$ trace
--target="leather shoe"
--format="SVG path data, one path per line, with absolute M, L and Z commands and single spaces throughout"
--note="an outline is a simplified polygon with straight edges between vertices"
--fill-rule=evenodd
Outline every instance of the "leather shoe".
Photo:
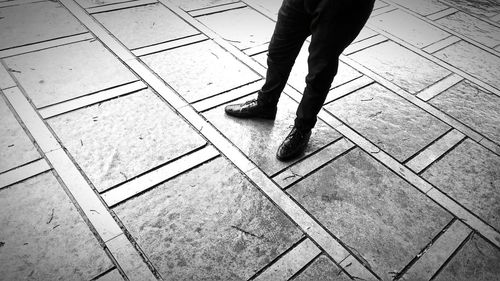
M 253 99 L 240 104 L 229 105 L 225 107 L 225 111 L 228 115 L 240 118 L 260 118 L 274 120 L 276 116 L 277 106 L 265 106 L 258 103 L 257 99 Z
M 300 129 L 294 126 L 291 131 L 285 139 L 278 149 L 276 156 L 279 160 L 284 161 L 290 160 L 302 154 L 305 150 L 307 146 L 309 139 L 311 135 L 311 130 L 306 130 Z

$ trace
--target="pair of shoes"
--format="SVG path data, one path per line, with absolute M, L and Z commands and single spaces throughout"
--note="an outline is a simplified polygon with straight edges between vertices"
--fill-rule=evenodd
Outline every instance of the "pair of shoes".
M 280 161 L 285 161 L 290 160 L 299 156 L 304 152 L 306 148 L 311 135 L 311 129 L 307 130 L 301 129 L 295 126 L 294 126 L 288 135 L 278 149 L 276 156 Z
M 225 109 L 226 114 L 234 117 L 245 118 L 260 118 L 265 119 L 274 120 L 276 116 L 277 108 L 276 106 L 266 106 L 259 103 L 257 99 L 255 99 L 239 104 L 235 104 L 226 106 Z

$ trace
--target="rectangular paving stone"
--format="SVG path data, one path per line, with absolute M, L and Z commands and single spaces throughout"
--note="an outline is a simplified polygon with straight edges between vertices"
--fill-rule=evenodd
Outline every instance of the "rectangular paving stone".
M 5 280 L 88 280 L 111 268 L 113 264 L 104 251 L 57 180 L 51 172 L 48 172 L 27 180 L 0 191 L 0 204 L 2 208 L 0 215 L 0 239 L 1 243 L 0 256 L 0 276 Z
M 98 41 L 84 41 L 72 44 L 65 45 L 12 57 L 4 60 L 35 105 L 39 108 L 71 99 L 105 89 L 137 80 L 134 74 L 130 71 L 117 59 Z
M 360 149 L 355 149 L 306 178 L 288 189 L 289 194 L 356 255 L 365 260 L 365 264 L 384 280 L 390 280 L 390 272 L 402 270 L 432 239 L 451 220 L 452 216 L 416 189 Z
M 90 180 L 100 192 L 122 182 L 133 178 L 153 168 L 205 144 L 204 140 L 198 135 L 177 115 L 161 100 L 149 90 L 144 90 L 133 94 L 58 116 L 48 120 L 49 124 Z
M 498 230 L 500 229 L 500 195 L 498 191 L 500 188 L 500 157 L 470 139 L 467 139 L 436 163 L 429 167 L 422 175 L 427 180 L 456 201 Z
M 225 159 L 221 157 L 161 185 L 151 191 L 122 204 L 114 210 L 154 266 L 165 280 L 246 280 L 298 241 L 303 233 Z
M 108 12 L 95 14 L 94 17 L 126 46 L 130 49 L 134 49 L 168 41 L 197 34 L 200 32 L 184 21 L 164 6 L 158 3 L 150 5 L 135 7 Z
M 231 3 L 240 2 L 237 0 L 171 0 L 169 1 L 177 5 L 186 11 L 205 8 L 210 7 L 227 4 Z
M 468 81 L 463 81 L 430 100 L 431 104 L 480 133 L 487 137 L 498 144 L 500 144 L 500 97 L 491 93 L 485 91 Z
M 35 160 L 41 157 L 34 145 L 5 102 L 3 98 L 0 97 L 0 173 Z
M 369 20 L 369 24 L 373 25 L 415 46 L 420 48 L 441 40 L 449 36 L 449 34 L 438 28 L 412 15 L 401 10 L 398 9 L 375 17 Z
M 271 13 L 272 14 L 277 15 L 281 6 L 283 2 L 282 0 L 252 0 L 247 2 L 249 2 L 249 4 L 257 6 L 257 8 L 261 8 Z
M 296 162 L 297 160 L 286 162 L 282 162 L 276 159 L 276 151 L 291 129 L 295 118 L 295 114 L 298 104 L 285 95 L 282 95 L 279 102 L 277 115 L 275 120 L 259 120 L 239 119 L 228 116 L 224 112 L 225 105 L 220 106 L 204 113 L 205 118 L 212 124 L 268 175 L 272 175 Z M 304 155 L 308 155 L 327 145 L 335 140 L 340 138 L 340 134 L 320 120 L 318 120 L 310 139 L 308 147 Z M 234 103 L 240 103 L 257 96 L 255 95 L 234 101 Z
M 413 94 L 437 82 L 450 74 L 449 71 L 430 61 L 393 42 L 389 41 L 383 43 L 353 54 L 349 56 L 351 58 L 390 81 Z M 420 71 L 415 71 L 416 68 Z
M 433 280 L 440 281 L 467 281 L 471 280 L 492 281 L 496 281 L 500 275 L 500 250 L 489 243 L 479 236 L 475 234 L 472 239 L 468 241 L 438 274 Z
M 261 45 L 270 41 L 274 29 L 275 23 L 271 20 L 263 15 L 250 8 L 244 8 L 236 9 L 199 17 L 197 19 L 202 23 L 241 50 Z
M 346 281 L 351 279 L 342 272 L 337 265 L 334 264 L 326 255 L 321 255 L 303 271 L 299 274 L 290 280 L 297 281 L 324 280 L 325 281 Z
M 368 139 L 380 148 L 388 153 L 399 161 L 403 161 L 417 152 L 446 132 L 450 128 L 446 124 L 387 89 L 377 84 L 372 84 L 325 106 L 325 109 L 342 120 L 349 126 Z
M 176 91 L 189 102 L 194 102 L 232 89 L 260 79 L 260 76 L 239 61 L 226 51 L 211 41 L 206 41 L 142 57 L 141 58 L 145 63 Z
M 66 9 L 57 2 L 45 1 L 22 5 L 0 8 L 0 23 L 2 27 L 0 29 L 0 50 L 14 47 L 67 36 L 85 32 L 86 30 Z
M 106 5 L 108 5 L 120 3 L 129 1 L 131 0 L 75 0 L 79 5 L 86 9 L 88 8 Z
M 435 56 L 450 64 L 487 83 L 496 88 L 500 88 L 500 80 L 497 78 L 500 77 L 500 57 L 494 55 L 470 44 L 469 42 L 461 41 L 446 48 L 434 53 Z
M 489 18 L 494 16 L 500 13 L 500 5 L 498 5 L 498 2 L 489 0 L 439 0 L 442 2 L 458 9 L 465 12 L 479 16 L 483 18 Z
M 488 47 L 493 48 L 500 44 L 500 28 L 489 23 L 481 20 L 471 15 L 462 12 L 458 12 L 443 18 L 437 20 L 438 23 L 458 33 L 474 40 Z
M 392 0 L 392 2 L 396 3 L 408 9 L 421 15 L 425 16 L 438 12 L 447 8 L 449 7 L 438 0 L 421 0 L 417 1 L 413 0 Z

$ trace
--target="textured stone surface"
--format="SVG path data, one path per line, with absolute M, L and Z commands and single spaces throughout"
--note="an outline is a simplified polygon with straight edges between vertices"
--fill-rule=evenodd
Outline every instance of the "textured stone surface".
M 353 54 L 349 56 L 368 68 L 411 93 L 415 93 L 431 85 L 449 75 L 449 71 L 426 59 L 393 42 L 385 42 Z M 415 71 L 416 68 L 420 71 Z
M 88 280 L 112 267 L 113 265 L 63 190 L 52 174 L 48 172 L 0 191 L 0 205 L 3 209 L 0 213 L 0 239 L 1 243 L 0 254 L 0 274 L 2 280 Z
M 231 3 L 238 2 L 238 0 L 172 0 L 170 1 L 179 6 L 186 11 L 198 9 L 227 4 Z
M 49 119 L 49 123 L 63 143 L 98 190 L 102 191 L 123 181 L 136 176 L 204 144 L 204 140 L 198 135 L 163 102 L 147 89 L 143 91 Z
M 438 0 L 421 0 L 417 1 L 413 0 L 392 0 L 392 1 L 405 7 L 424 16 L 432 14 L 445 9 L 449 7 Z
M 325 108 L 372 142 L 398 160 L 403 161 L 420 150 L 446 132 L 450 128 L 446 124 L 383 87 L 377 84 L 373 84 L 329 104 L 325 106 Z
M 141 58 L 145 63 L 188 101 L 192 102 L 223 92 L 259 79 L 259 76 L 224 50 L 211 41 L 203 42 L 150 55 Z
M 296 281 L 309 281 L 313 280 L 332 281 L 346 281 L 351 279 L 344 274 L 335 264 L 324 255 L 321 255 L 301 273 L 291 280 Z
M 469 139 L 466 140 L 423 173 L 423 177 L 433 184 L 442 191 L 448 195 L 500 231 L 500 194 L 497 192 L 500 188 L 500 157 Z
M 243 119 L 234 118 L 226 115 L 224 111 L 225 105 L 216 108 L 203 114 L 206 118 L 245 154 L 268 175 L 272 175 L 297 161 L 283 162 L 276 159 L 276 151 L 291 129 L 295 118 L 295 114 L 298 104 L 285 95 L 282 95 L 279 102 L 277 115 L 275 120 Z M 305 155 L 310 154 L 339 138 L 340 134 L 327 125 L 319 120 L 314 129 L 307 149 Z M 234 102 L 234 103 L 241 103 L 251 98 L 247 97 Z
M 251 0 L 252 4 L 257 4 L 255 5 L 259 8 L 262 8 L 272 13 L 273 14 L 277 15 L 283 1 L 284 0 Z
M 462 12 L 458 12 L 443 18 L 437 20 L 438 23 L 445 27 L 474 40 L 489 47 L 493 48 L 500 44 L 500 29 L 497 27 L 487 22 L 481 20 L 468 14 Z
M 133 49 L 176 39 L 200 33 L 164 6 L 160 4 L 149 5 L 96 14 L 95 17 L 101 23 L 128 48 Z
M 500 250 L 487 242 L 476 234 L 471 240 L 466 243 L 437 276 L 434 280 L 439 281 L 467 281 L 471 280 L 484 281 L 497 281 L 500 275 Z
M 258 46 L 270 41 L 274 29 L 275 23 L 268 18 L 252 9 L 248 8 L 241 8 L 196 18 L 202 23 L 217 33 L 223 38 L 227 40 L 238 48 L 243 50 L 252 47 Z
M 0 98 L 0 173 L 13 168 L 37 159 L 40 158 L 40 155 L 35 147 L 2 98 Z
M 496 142 L 500 145 L 500 97 L 482 90 L 478 87 L 470 82 L 464 81 L 447 90 L 431 100 L 430 103 L 441 110 Z
M 84 41 L 76 43 L 25 54 L 4 59 L 9 68 L 13 69 L 13 74 L 18 80 L 32 100 L 36 107 L 42 107 L 67 100 L 124 83 L 136 80 L 136 77 L 97 41 Z
M 253 186 L 228 162 L 222 158 L 218 158 L 191 171 L 163 184 L 149 192 L 121 205 L 114 210 L 165 280 L 246 280 L 301 238 L 302 234 L 294 224 L 288 219 Z
M 465 72 L 497 88 L 500 88 L 500 80 L 497 78 L 500 77 L 500 57 L 494 55 L 470 44 L 464 41 L 459 41 L 459 42 L 435 53 L 434 54 L 435 56 Z
M 0 22 L 1 26 L 0 31 L 0 49 L 4 49 L 13 47 L 42 41 L 84 32 L 86 31 L 84 27 L 64 8 L 57 2 L 44 1 L 35 3 L 8 7 L 0 9 Z
M 449 36 L 449 34 L 434 26 L 410 14 L 398 9 L 375 17 L 369 20 L 369 24 L 370 24 L 390 33 L 417 47 L 423 47 L 443 39 Z
M 322 224 L 349 247 L 353 252 L 362 256 L 366 262 L 383 280 L 390 279 L 390 272 L 400 270 L 410 262 L 453 217 L 424 195 L 361 150 L 355 149 L 339 159 L 329 164 L 289 189 L 288 192 Z
M 496 0 L 441 0 L 441 2 L 445 3 L 460 10 L 483 17 L 489 18 L 494 16 L 500 13 L 500 6 Z
M 100 6 L 105 5 L 107 5 L 125 2 L 131 1 L 129 0 L 75 0 L 76 2 L 84 8 L 88 8 Z

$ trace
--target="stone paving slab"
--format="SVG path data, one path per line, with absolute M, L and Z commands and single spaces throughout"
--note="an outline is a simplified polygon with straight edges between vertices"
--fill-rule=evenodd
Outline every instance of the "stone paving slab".
M 444 227 L 453 217 L 424 195 L 368 155 L 359 149 L 355 149 L 306 178 L 288 189 L 288 193 L 304 207 L 330 231 L 350 248 L 354 253 L 363 257 L 375 273 L 385 280 L 390 278 L 392 272 L 397 272 L 405 267 Z
M 500 77 L 500 57 L 497 56 L 483 50 L 467 42 L 461 41 L 435 53 L 434 54 L 435 56 L 452 65 L 485 82 L 498 89 L 500 89 L 500 80 L 497 78 Z
M 170 0 L 170 1 L 183 9 L 187 11 L 198 9 L 200 9 L 220 5 L 232 3 L 239 2 L 239 0 Z
M 198 135 L 163 102 L 149 90 L 144 90 L 137 93 L 115 99 L 49 119 L 48 123 L 77 162 L 99 191 L 103 191 L 115 185 L 132 178 L 205 144 L 204 140 Z
M 351 55 L 349 57 L 404 89 L 414 94 L 428 87 L 452 73 L 447 70 L 432 62 L 424 58 L 393 42 L 389 41 L 374 46 Z M 414 70 L 419 68 L 419 72 Z
M 45 1 L 22 5 L 0 8 L 0 21 L 1 25 L 0 32 L 0 49 L 5 49 L 23 45 L 85 32 L 85 28 L 65 9 L 57 2 Z
M 194 102 L 249 83 L 261 78 L 258 75 L 221 48 L 211 41 L 205 41 L 203 42 L 194 44 L 142 57 L 140 58 L 176 91 L 189 102 Z
M 200 33 L 164 6 L 160 4 L 148 5 L 113 11 L 105 13 L 99 13 L 93 16 L 126 46 L 130 49 L 135 49 L 141 47 L 160 43 Z
M 450 127 L 431 115 L 383 87 L 377 84 L 373 84 L 329 104 L 324 107 L 326 109 L 388 153 L 398 160 L 403 161 L 419 151 L 450 129 Z
M 270 41 L 274 29 L 275 23 L 263 15 L 250 8 L 246 7 L 222 12 L 196 18 L 198 20 L 235 46 L 241 50 L 261 45 Z M 231 24 L 227 25 L 229 21 Z
M 448 154 L 424 172 L 422 176 L 441 190 L 495 228 L 500 230 L 500 195 L 498 191 L 500 188 L 500 156 L 495 154 L 471 140 L 467 139 Z
M 500 6 L 497 1 L 483 0 L 441 0 L 441 2 L 448 4 L 451 6 L 455 7 L 460 10 L 479 16 L 483 18 L 489 18 L 495 16 L 500 13 Z
M 75 0 L 78 4 L 84 8 L 88 8 L 106 5 L 116 4 L 118 3 L 127 2 L 131 0 Z
M 471 280 L 484 281 L 497 281 L 500 275 L 500 250 L 496 248 L 480 237 L 475 235 L 468 241 L 448 263 L 433 280 L 440 281 L 467 281 Z
M 206 118 L 258 166 L 268 175 L 272 175 L 296 162 L 297 160 L 286 162 L 282 162 L 276 159 L 276 150 L 292 128 L 295 117 L 295 114 L 298 104 L 285 95 L 282 95 L 279 102 L 277 115 L 275 120 L 262 120 L 240 119 L 228 116 L 224 113 L 224 105 L 211 110 L 203 114 Z M 314 129 L 307 149 L 304 154 L 308 155 L 327 145 L 340 137 L 339 133 L 327 125 L 323 122 L 319 120 Z M 234 102 L 239 103 L 250 99 L 250 97 L 246 97 Z
M 336 281 L 346 281 L 351 279 L 342 272 L 337 265 L 336 265 L 324 255 L 321 255 L 303 271 L 294 278 L 289 279 L 295 281 L 309 281 L 313 280 Z
M 302 235 L 301 231 L 272 204 L 224 158 L 218 158 L 191 171 L 161 185 L 149 192 L 122 204 L 114 210 L 142 249 L 165 280 L 246 280 L 263 267 L 298 241 Z
M 258 7 L 262 7 L 263 8 L 272 14 L 277 15 L 281 6 L 283 2 L 282 0 L 252 0 L 248 1 L 245 1 L 245 2 L 257 5 Z
M 409 9 L 421 15 L 426 16 L 438 12 L 447 8 L 449 7 L 441 2 L 442 1 L 436 0 L 421 0 L 417 1 L 413 0 L 391 0 L 391 1 Z
M 84 41 L 72 44 L 65 45 L 12 57 L 5 59 L 6 63 L 15 77 L 19 82 L 33 102 L 38 108 L 57 103 L 136 80 L 136 76 L 123 65 L 98 41 Z
M 431 104 L 470 127 L 476 130 L 485 136 L 489 138 L 500 145 L 500 97 L 488 92 L 486 92 L 477 86 L 467 81 L 463 81 L 430 100 Z
M 40 158 L 41 156 L 5 102 L 3 98 L 0 97 L 0 164 L 0 173 L 11 169 Z
M 0 205 L 3 209 L 0 213 L 0 264 L 0 279 L 5 280 L 88 280 L 111 268 L 113 265 L 81 217 L 77 210 L 51 172 L 48 172 L 14 185 L 8 188 L 0 190 Z

